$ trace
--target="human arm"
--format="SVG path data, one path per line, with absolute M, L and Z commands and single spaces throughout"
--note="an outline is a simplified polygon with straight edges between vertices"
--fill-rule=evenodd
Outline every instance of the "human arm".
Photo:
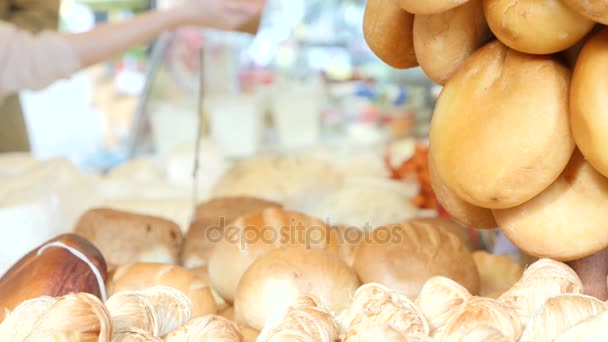
M 151 11 L 124 22 L 102 25 L 86 33 L 73 34 L 45 32 L 38 35 L 33 35 L 6 24 L 0 24 L 0 87 L 0 94 L 8 94 L 24 89 L 36 90 L 44 87 L 56 80 L 67 77 L 78 70 L 107 59 L 126 50 L 132 46 L 147 42 L 162 32 L 182 26 L 201 26 L 225 30 L 231 30 L 238 27 L 258 14 L 264 4 L 263 1 L 237 0 L 190 0 L 184 4 L 161 11 Z
M 83 66 L 88 66 L 110 58 L 118 52 L 123 51 L 134 45 L 149 41 L 164 31 L 174 29 L 181 26 L 199 26 L 218 29 L 229 30 L 235 29 L 255 16 L 261 9 L 263 2 L 246 0 L 190 0 L 187 4 L 160 11 L 153 11 L 140 15 L 129 21 L 101 26 L 91 31 L 76 35 L 67 35 L 66 38 L 75 50 Z

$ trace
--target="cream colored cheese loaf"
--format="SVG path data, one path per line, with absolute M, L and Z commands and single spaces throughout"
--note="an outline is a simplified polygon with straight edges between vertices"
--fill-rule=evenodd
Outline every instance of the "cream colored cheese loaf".
M 574 149 L 574 142 L 570 130 L 568 100 L 570 73 L 568 69 L 552 57 L 524 54 L 508 48 L 498 41 L 493 41 L 473 54 L 445 85 L 436 104 L 430 128 L 431 158 L 439 177 L 451 191 L 467 202 L 480 207 L 495 209 L 502 209 L 519 205 L 533 198 L 553 183 L 565 168 Z
M 474 294 L 478 293 L 479 287 L 479 275 L 471 254 L 463 242 L 455 235 L 444 231 L 433 225 L 427 225 L 403 223 L 376 228 L 357 248 L 353 266 L 363 283 L 379 283 L 413 299 L 417 296 L 427 280 L 436 276 L 443 276 L 451 279 L 461 284 L 470 292 Z
M 179 254 L 182 242 L 182 234 L 179 226 L 173 222 L 157 217 L 104 208 L 96 208 L 88 211 L 83 214 L 74 229 L 75 233 L 88 239 L 102 252 L 108 265 L 109 271 L 121 265 L 139 262 L 159 262 L 173 264 L 179 263 Z

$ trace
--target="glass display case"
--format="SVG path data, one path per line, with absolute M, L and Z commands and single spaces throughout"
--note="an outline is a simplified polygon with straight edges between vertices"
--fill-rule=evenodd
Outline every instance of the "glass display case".
M 373 55 L 364 41 L 361 24 L 365 2 L 360 0 L 269 0 L 257 36 L 206 30 L 182 30 L 165 34 L 155 43 L 148 60 L 147 81 L 133 117 L 129 135 L 122 138 L 125 159 L 147 153 L 165 153 L 178 144 L 194 142 L 200 115 L 205 134 L 217 142 L 228 155 L 239 158 L 270 150 L 293 151 L 331 142 L 346 142 L 356 144 L 377 144 L 407 136 L 426 136 L 433 100 L 432 84 L 419 69 L 397 70 L 388 67 Z M 199 89 L 203 95 L 203 111 L 199 113 L 197 104 Z

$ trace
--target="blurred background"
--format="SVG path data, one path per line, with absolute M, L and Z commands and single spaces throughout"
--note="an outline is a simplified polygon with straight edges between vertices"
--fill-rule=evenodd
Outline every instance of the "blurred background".
M 230 158 L 238 159 L 269 151 L 290 152 L 320 146 L 359 148 L 379 146 L 406 138 L 425 139 L 433 105 L 439 90 L 424 75 L 420 69 L 398 70 L 388 67 L 373 55 L 365 44 L 361 24 L 365 0 L 270 0 L 256 37 L 245 34 L 186 29 L 168 33 L 148 45 L 138 47 L 106 63 L 86 70 L 39 92 L 23 92 L 21 96 L 31 136 L 33 153 L 42 158 L 66 156 L 82 169 L 104 171 L 138 155 L 162 155 L 195 140 L 199 114 L 203 117 L 203 132 Z M 63 0 L 61 15 L 61 30 L 71 32 L 86 31 L 99 24 L 124 20 L 139 12 L 172 4 L 175 0 Z M 203 80 L 203 111 L 198 110 L 199 75 Z

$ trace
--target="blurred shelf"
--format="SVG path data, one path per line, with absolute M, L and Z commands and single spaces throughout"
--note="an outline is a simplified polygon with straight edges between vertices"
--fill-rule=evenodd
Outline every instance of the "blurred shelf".
M 87 6 L 96 11 L 103 11 L 118 10 L 127 8 L 137 10 L 141 10 L 149 8 L 150 0 L 75 0 L 76 3 L 82 4 Z

